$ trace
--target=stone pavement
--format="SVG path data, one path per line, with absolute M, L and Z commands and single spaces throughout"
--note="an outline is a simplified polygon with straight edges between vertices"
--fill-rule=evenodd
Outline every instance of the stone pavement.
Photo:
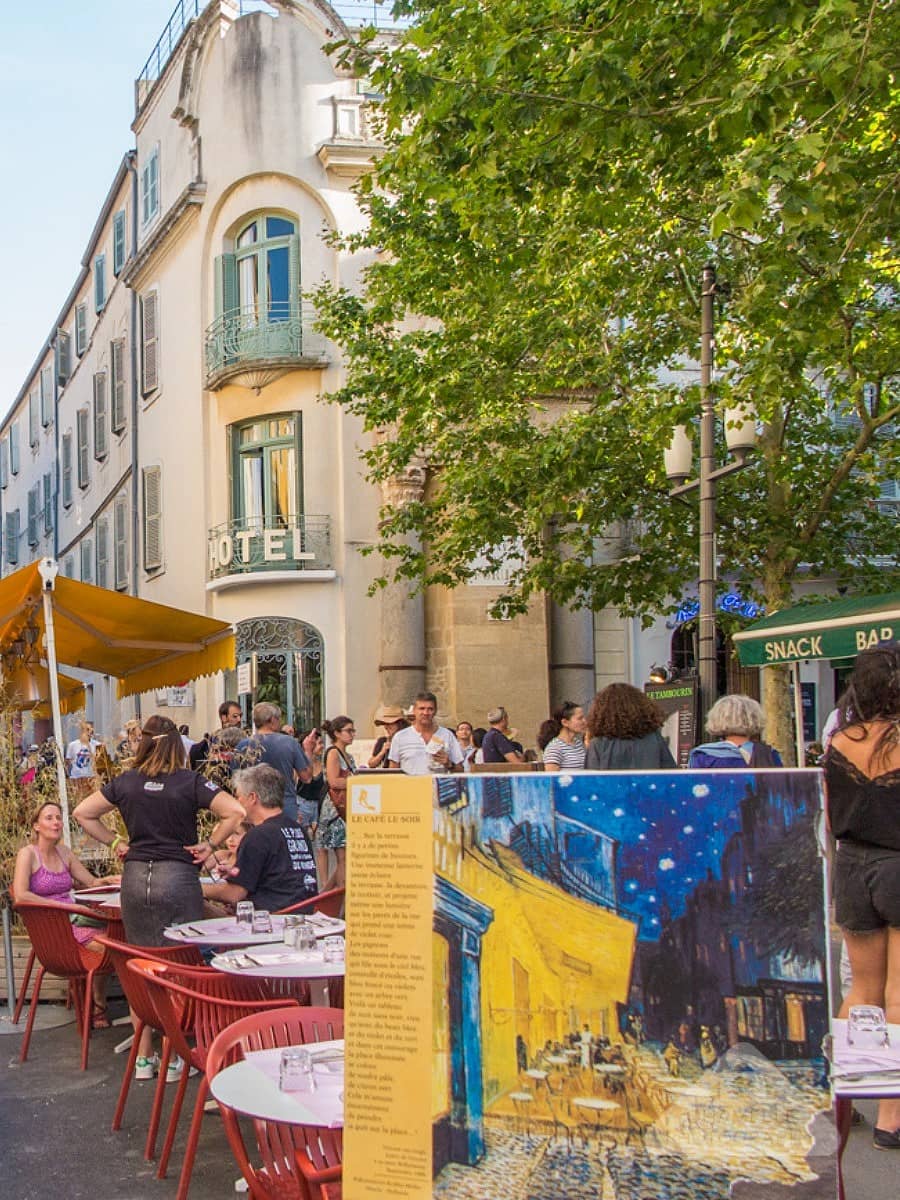
M 89 1071 L 78 1071 L 78 1039 L 73 1024 L 35 1033 L 28 1063 L 19 1064 L 20 1035 L 0 1036 L 0 1195 L 5 1200 L 173 1200 L 188 1121 L 183 1116 L 169 1177 L 161 1182 L 155 1178 L 155 1165 L 143 1161 L 143 1147 L 154 1084 L 133 1083 L 121 1132 L 111 1133 L 110 1126 L 125 1060 L 112 1049 L 128 1032 L 120 1027 L 93 1034 Z M 495 1133 L 490 1178 L 462 1167 L 449 1167 L 435 1186 L 435 1197 L 442 1196 L 453 1177 L 453 1195 L 478 1200 L 526 1200 L 536 1195 L 568 1200 L 663 1200 L 651 1181 L 663 1169 L 671 1181 L 673 1165 L 649 1154 L 642 1164 L 630 1148 L 605 1149 L 593 1137 L 586 1148 L 578 1137 L 569 1148 L 564 1140 L 501 1129 Z M 853 1130 L 845 1159 L 846 1200 L 897 1200 L 900 1152 L 876 1152 L 870 1143 L 874 1105 L 864 1101 L 858 1104 L 868 1123 Z M 189 1200 L 226 1200 L 233 1195 L 237 1173 L 218 1117 L 206 1114 Z M 665 1200 L 724 1200 L 728 1195 L 725 1174 L 710 1170 L 699 1187 L 696 1173 L 665 1193 Z M 834 1200 L 830 1190 L 784 1189 L 784 1200 Z M 753 1200 L 764 1193 L 739 1184 L 740 1200 Z M 185 1108 L 191 1112 L 197 1083 L 190 1081 Z M 598 1190 L 598 1160 L 603 1166 Z M 540 1192 L 532 1186 L 540 1178 Z

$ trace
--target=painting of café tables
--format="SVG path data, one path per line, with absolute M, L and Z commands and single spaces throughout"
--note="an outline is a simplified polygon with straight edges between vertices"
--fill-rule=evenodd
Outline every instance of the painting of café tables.
M 456 776 L 434 782 L 435 905 L 433 943 L 433 1196 L 448 1200 L 702 1200 L 731 1197 L 747 1200 L 826 1200 L 835 1195 L 834 1138 L 820 1047 L 827 1027 L 823 880 L 814 831 L 822 800 L 820 773 L 789 771 Z

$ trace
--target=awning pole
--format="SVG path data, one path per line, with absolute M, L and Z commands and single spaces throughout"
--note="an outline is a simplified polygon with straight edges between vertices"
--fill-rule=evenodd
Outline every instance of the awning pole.
M 791 663 L 792 675 L 797 763 L 797 767 L 803 767 L 805 763 L 805 744 L 803 722 L 802 692 L 800 678 L 800 662 Z
M 57 780 L 63 821 L 63 838 L 66 845 L 71 847 L 71 836 L 67 786 L 64 761 L 64 748 L 59 690 L 52 595 L 58 571 L 58 563 L 50 558 L 43 558 L 39 564 L 39 571 L 43 582 L 42 595 L 45 630 L 45 648 L 49 674 L 51 707 L 56 751 Z

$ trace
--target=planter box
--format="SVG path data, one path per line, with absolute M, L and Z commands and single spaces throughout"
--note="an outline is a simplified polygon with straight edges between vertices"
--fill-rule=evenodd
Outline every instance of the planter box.
M 13 948 L 14 978 L 17 997 L 20 991 L 32 945 L 26 936 L 13 936 L 12 940 Z M 41 1001 L 62 1001 L 66 999 L 68 987 L 67 981 L 46 973 L 41 990 Z M 5 955 L 0 951 L 0 997 L 5 1003 L 7 996 L 7 989 Z M 30 1000 L 38 968 L 36 964 L 32 971 L 27 994 L 28 999 Z

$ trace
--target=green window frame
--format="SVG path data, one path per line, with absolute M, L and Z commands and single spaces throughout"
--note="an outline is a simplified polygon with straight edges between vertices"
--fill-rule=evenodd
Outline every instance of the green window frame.
M 215 297 L 216 315 L 238 320 L 241 328 L 250 329 L 265 324 L 277 324 L 297 319 L 300 311 L 300 254 L 299 223 L 296 217 L 276 212 L 259 212 L 246 217 L 232 240 L 230 250 L 217 258 L 215 264 Z
M 262 416 L 228 427 L 231 449 L 230 458 L 232 474 L 232 513 L 234 519 L 259 528 L 288 528 L 303 512 L 302 415 L 298 411 Z

